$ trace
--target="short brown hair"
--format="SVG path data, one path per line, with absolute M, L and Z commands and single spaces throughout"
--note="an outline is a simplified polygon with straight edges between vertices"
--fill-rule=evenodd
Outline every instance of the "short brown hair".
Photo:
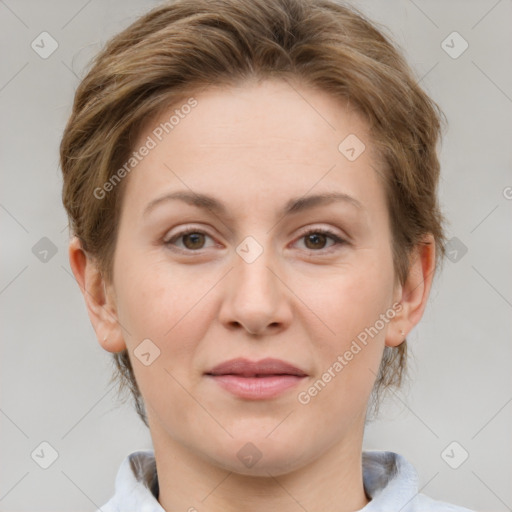
M 436 248 L 436 268 L 444 256 L 443 218 L 439 208 L 437 190 L 440 168 L 436 149 L 444 115 L 436 103 L 422 90 L 399 50 L 377 25 L 352 6 L 328 0 L 175 0 L 152 10 L 113 38 L 98 55 L 76 92 L 72 113 L 64 132 L 60 148 L 61 166 L 64 180 L 62 196 L 73 234 L 78 237 L 84 250 L 95 259 L 105 279 L 110 282 L 125 179 L 100 200 L 94 192 L 111 178 L 126 160 L 144 123 L 169 106 L 209 85 L 228 86 L 240 84 L 251 78 L 290 78 L 347 101 L 368 121 L 373 143 L 385 168 L 384 179 L 391 224 L 395 278 L 404 284 L 408 273 L 410 252 L 428 232 L 434 236 Z M 400 385 L 405 370 L 406 342 L 394 349 L 386 347 L 374 389 L 374 398 L 381 389 Z M 139 417 L 148 425 L 143 401 L 136 382 L 128 353 L 124 351 L 113 355 L 120 389 L 131 389 Z

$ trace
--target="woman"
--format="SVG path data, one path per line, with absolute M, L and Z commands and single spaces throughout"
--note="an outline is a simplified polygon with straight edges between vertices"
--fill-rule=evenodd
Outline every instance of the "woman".
M 151 11 L 110 41 L 80 85 L 60 149 L 64 180 L 63 199 L 74 234 L 69 247 L 70 264 L 83 294 L 100 345 L 114 355 L 121 384 L 131 388 L 140 417 L 149 428 L 155 449 L 131 453 L 118 472 L 115 495 L 101 510 L 201 510 L 413 511 L 468 510 L 432 500 L 419 493 L 414 468 L 397 453 L 361 451 L 368 406 L 377 405 L 380 391 L 400 384 L 406 361 L 406 336 L 422 317 L 436 268 L 443 257 L 444 234 L 437 196 L 439 168 L 436 146 L 440 133 L 440 109 L 417 85 L 401 54 L 359 11 L 326 0 L 179 0 Z

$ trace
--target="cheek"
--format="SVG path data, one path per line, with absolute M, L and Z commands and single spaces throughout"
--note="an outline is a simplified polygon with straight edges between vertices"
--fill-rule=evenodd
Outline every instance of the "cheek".
M 190 272 L 182 272 L 176 267 L 171 267 L 168 262 L 149 263 L 136 267 L 137 263 L 131 260 L 132 268 L 140 271 L 131 270 L 124 280 L 120 280 L 118 286 L 118 316 L 120 322 L 129 334 L 125 334 L 125 340 L 129 351 L 135 378 L 146 403 L 153 407 L 160 414 L 170 414 L 166 420 L 171 425 L 178 409 L 183 424 L 193 421 L 196 410 L 190 407 L 190 397 L 184 389 L 194 386 L 196 378 L 195 357 L 201 342 L 214 319 L 214 294 L 208 294 L 214 283 L 213 277 L 196 280 L 190 277 Z M 142 341 L 148 339 L 157 347 L 158 356 L 147 367 L 136 355 L 142 353 L 138 348 Z
M 142 340 L 149 339 L 158 347 L 160 353 L 156 363 L 174 373 L 181 374 L 190 373 L 194 353 L 215 318 L 215 294 L 213 288 L 218 279 L 217 272 L 202 273 L 201 279 L 197 277 L 197 271 L 190 267 L 181 268 L 177 265 L 171 265 L 165 255 L 151 258 L 146 255 L 138 258 L 134 256 L 119 261 L 120 277 L 116 288 L 118 292 L 117 303 L 119 320 L 124 329 L 125 341 L 132 354 Z
M 331 383 L 327 387 L 331 390 L 324 396 L 338 402 L 341 395 L 348 400 L 370 394 L 378 369 L 384 347 L 385 336 L 391 317 L 393 273 L 391 259 L 385 255 L 377 258 L 369 251 L 365 254 L 360 254 L 354 264 L 335 270 L 330 278 L 322 281 L 324 286 L 311 289 L 311 308 L 315 310 L 322 321 L 315 329 L 316 334 L 310 331 L 310 340 L 316 340 L 315 352 L 320 356 L 321 374 Z
M 183 334 L 183 325 L 189 325 L 189 318 L 196 310 L 199 305 L 198 301 L 202 286 L 194 286 L 178 272 L 173 272 L 172 279 L 169 270 L 164 268 L 152 268 L 147 266 L 135 276 L 132 272 L 131 280 L 121 284 L 118 305 L 119 320 L 125 322 L 134 343 L 141 336 L 154 339 L 157 344 L 173 345 L 172 341 L 178 333 Z
M 378 258 L 369 252 L 365 254 L 359 254 L 354 258 L 354 262 L 339 269 L 333 269 L 332 274 L 322 281 L 322 286 L 316 286 L 311 291 L 310 298 L 319 316 L 334 333 L 333 337 L 343 340 L 351 339 L 367 327 L 371 326 L 379 319 L 380 315 L 385 313 L 391 305 L 393 286 L 393 271 L 391 261 L 384 255 Z

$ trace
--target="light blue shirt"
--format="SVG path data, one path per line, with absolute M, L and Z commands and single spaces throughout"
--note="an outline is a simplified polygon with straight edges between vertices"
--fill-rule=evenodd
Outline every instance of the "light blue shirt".
M 392 452 L 380 451 L 364 451 L 363 456 L 363 481 L 365 490 L 371 501 L 358 512 L 472 512 L 471 510 L 431 499 L 418 492 L 418 476 L 413 466 L 400 455 Z M 156 468 L 153 450 L 141 450 L 128 455 L 123 461 L 118 471 L 115 482 L 115 495 L 96 512 L 166 512 L 157 501 L 158 486 L 157 481 Z

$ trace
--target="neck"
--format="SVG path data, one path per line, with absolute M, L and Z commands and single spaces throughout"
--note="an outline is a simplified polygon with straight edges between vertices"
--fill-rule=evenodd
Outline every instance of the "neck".
M 268 476 L 248 476 L 224 469 L 193 453 L 181 444 L 155 434 L 152 428 L 153 441 L 160 489 L 158 502 L 167 511 L 176 511 L 227 512 L 243 510 L 249 512 L 260 512 L 277 509 L 281 512 L 296 512 L 301 508 L 310 512 L 353 512 L 361 509 L 369 502 L 364 491 L 362 475 L 362 434 L 342 441 L 310 463 L 288 473 L 274 476 L 269 468 Z

